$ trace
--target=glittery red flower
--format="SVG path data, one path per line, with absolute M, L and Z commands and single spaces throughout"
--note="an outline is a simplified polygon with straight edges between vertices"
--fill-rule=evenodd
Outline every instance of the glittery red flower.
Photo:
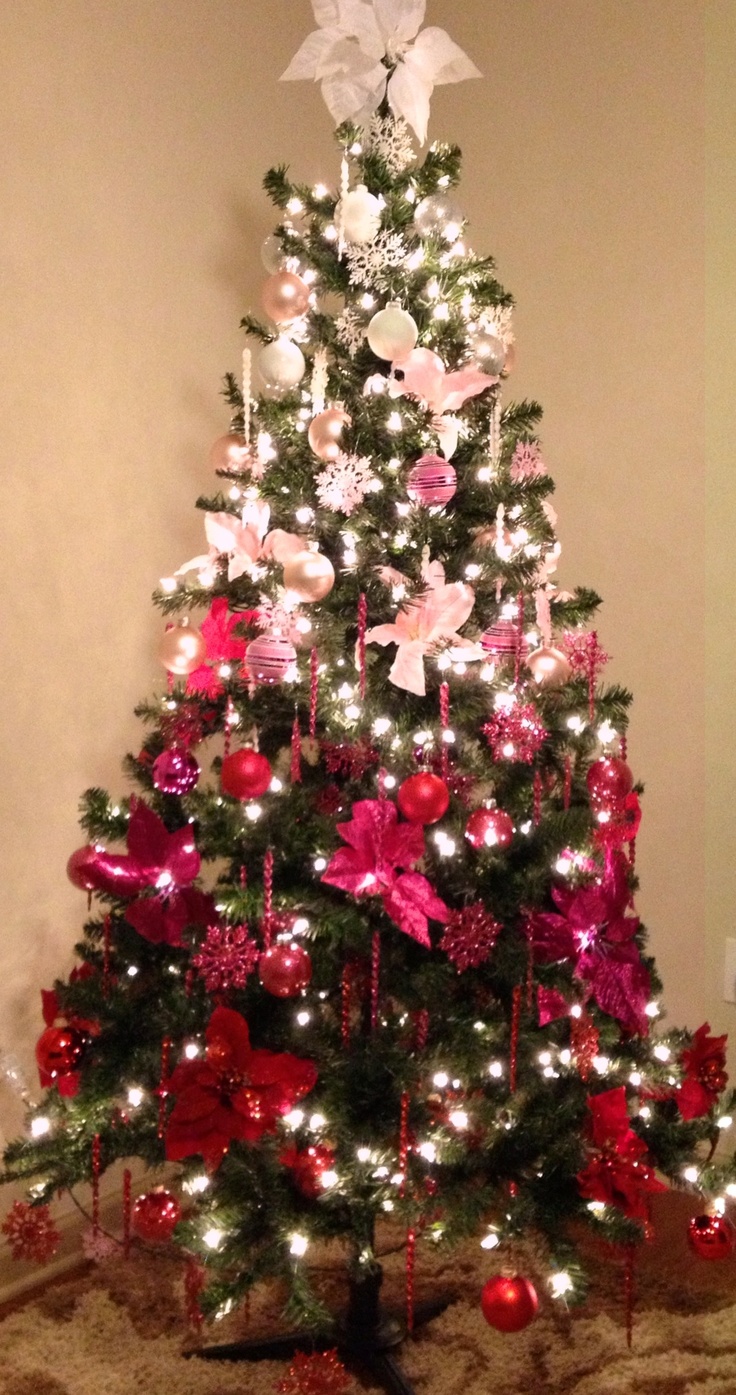
M 470 968 L 475 968 L 487 961 L 494 948 L 502 927 L 480 901 L 451 913 L 439 945 L 460 973 Z
M 646 1145 L 630 1127 L 624 1086 L 588 1098 L 588 1106 L 592 1115 L 590 1133 L 593 1149 L 588 1166 L 576 1177 L 582 1198 L 615 1206 L 631 1219 L 648 1221 L 648 1198 L 650 1194 L 666 1191 L 667 1187 L 656 1178 L 653 1168 L 648 1164 Z
M 246 640 L 233 634 L 234 628 L 244 619 L 241 614 L 230 614 L 226 597 L 216 597 L 212 602 L 208 613 L 200 628 L 206 643 L 206 662 L 198 667 L 188 676 L 186 690 L 188 694 L 196 693 L 211 699 L 217 697 L 224 689 L 223 681 L 217 670 L 219 665 L 241 661 L 245 652 Z
M 287 1376 L 278 1383 L 277 1389 L 280 1395 L 345 1395 L 351 1384 L 351 1380 L 335 1349 L 330 1351 L 306 1353 L 297 1352 L 294 1357 Z
M 511 708 L 499 708 L 482 728 L 491 748 L 494 760 L 531 763 L 549 734 L 533 704 L 515 703 Z
M 241 989 L 245 987 L 248 977 L 256 967 L 260 954 L 257 943 L 250 935 L 246 925 L 232 927 L 215 925 L 207 927 L 206 938 L 196 954 L 192 958 L 192 964 L 204 981 L 207 991 L 211 993 L 220 992 L 234 988 Z
M 351 780 L 359 780 L 370 768 L 378 763 L 380 759 L 379 752 L 373 748 L 366 739 L 362 738 L 353 744 L 343 743 L 322 742 L 321 747 L 325 760 L 326 770 L 331 774 L 337 774 Z
M 681 1063 L 685 1072 L 683 1081 L 676 1091 L 676 1097 L 680 1113 L 684 1119 L 689 1120 L 704 1115 L 713 1107 L 728 1081 L 725 1050 L 727 1035 L 711 1038 L 709 1023 L 705 1023 L 694 1033 L 689 1047 L 682 1052 Z
M 204 1059 L 180 1062 L 166 1084 L 167 1093 L 177 1097 L 166 1131 L 166 1158 L 173 1161 L 201 1153 L 208 1170 L 215 1171 L 233 1140 L 256 1142 L 265 1134 L 274 1132 L 277 1120 L 314 1088 L 318 1071 L 312 1062 L 289 1054 L 251 1049 L 248 1025 L 240 1014 L 229 1008 L 217 1007 L 212 1015 L 206 1033 L 207 1048 Z
M 291 1171 L 295 1187 L 304 1196 L 310 1199 L 315 1199 L 323 1192 L 322 1181 L 324 1173 L 334 1169 L 335 1155 L 332 1149 L 324 1145 L 313 1145 L 301 1150 L 297 1149 L 296 1145 L 292 1145 L 280 1153 L 279 1160 L 282 1165 Z
M 61 1238 L 58 1230 L 51 1218 L 48 1206 L 33 1206 L 17 1200 L 12 1206 L 1 1228 L 3 1234 L 7 1237 L 13 1260 L 28 1260 L 43 1264 L 48 1262 L 57 1252 Z

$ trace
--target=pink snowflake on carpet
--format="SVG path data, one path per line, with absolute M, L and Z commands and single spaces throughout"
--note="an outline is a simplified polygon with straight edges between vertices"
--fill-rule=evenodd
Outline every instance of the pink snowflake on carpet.
M 536 478 L 547 473 L 545 464 L 542 459 L 539 446 L 535 442 L 519 441 L 514 450 L 511 461 L 510 470 L 511 479 L 515 483 L 521 483 L 530 479 Z
M 370 491 L 375 479 L 369 458 L 340 452 L 334 461 L 328 462 L 315 481 L 317 494 L 320 504 L 329 511 L 340 512 L 349 516 Z
M 493 950 L 502 927 L 480 901 L 457 911 L 452 911 L 439 946 L 460 972 L 477 967 L 486 962 Z
M 56 1254 L 60 1241 L 60 1234 L 50 1215 L 49 1207 L 44 1205 L 34 1207 L 27 1203 L 16 1201 L 11 1208 L 0 1230 L 7 1238 L 13 1260 L 28 1260 L 43 1264 L 47 1263 Z
M 81 1239 L 82 1249 L 86 1259 L 95 1263 L 101 1263 L 120 1252 L 120 1247 L 114 1238 L 99 1230 L 96 1235 L 91 1227 L 83 1232 Z
M 192 957 L 192 965 L 196 968 L 209 993 L 219 992 L 234 988 L 241 989 L 245 987 L 249 974 L 253 972 L 260 956 L 260 952 L 255 941 L 250 936 L 246 925 L 232 927 L 210 926 L 207 930 L 206 937 L 197 954 Z
M 531 763 L 549 734 L 533 704 L 516 703 L 509 708 L 499 708 L 482 728 L 496 761 L 504 760 Z

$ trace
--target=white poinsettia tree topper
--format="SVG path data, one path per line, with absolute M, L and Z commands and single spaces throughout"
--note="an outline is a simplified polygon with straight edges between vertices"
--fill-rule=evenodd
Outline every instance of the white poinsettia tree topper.
M 430 100 L 434 86 L 482 76 L 477 67 L 441 28 L 429 27 L 420 32 L 426 12 L 426 0 L 311 0 L 318 28 L 308 35 L 281 79 L 321 81 L 323 97 L 337 125 L 349 119 L 364 126 L 386 97 L 393 114 L 407 122 L 423 145 L 426 138 Z

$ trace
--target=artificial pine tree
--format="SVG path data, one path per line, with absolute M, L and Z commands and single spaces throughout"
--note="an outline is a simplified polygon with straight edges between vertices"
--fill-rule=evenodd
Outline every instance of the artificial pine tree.
M 713 1204 L 690 1228 L 699 1255 L 730 1253 L 735 1235 L 724 1213 L 734 1168 L 712 1161 L 724 1115 L 724 1038 L 655 1031 L 660 987 L 634 907 L 634 848 L 641 807 L 625 752 L 629 693 L 601 682 L 606 657 L 593 625 L 599 600 L 590 590 L 561 591 L 554 582 L 559 550 L 535 402 L 502 401 L 513 364 L 512 305 L 490 258 L 471 251 L 453 190 L 461 174 L 458 148 L 436 144 L 417 162 L 410 127 L 423 142 L 432 84 L 477 75 L 443 30 L 423 30 L 424 0 L 313 0 L 318 25 L 284 76 L 322 78 L 343 158 L 339 191 L 293 183 L 282 166 L 264 179 L 280 221 L 264 247 L 266 321 L 245 317 L 264 391 L 252 399 L 250 349 L 241 376 L 225 378 L 232 427 L 211 451 L 221 489 L 201 499 L 208 549 L 163 583 L 154 600 L 169 621 L 160 651 L 170 681 L 138 709 L 147 735 L 124 766 L 137 792 L 116 802 L 100 789 L 86 791 L 81 816 L 89 843 L 70 858 L 69 875 L 91 898 L 76 971 L 43 997 L 46 1028 L 37 1045 L 44 1101 L 30 1111 L 28 1136 L 6 1151 L 6 1177 L 31 1179 L 34 1206 L 132 1156 L 165 1173 L 167 1192 L 149 1192 L 133 1207 L 133 1227 L 143 1239 L 172 1238 L 208 1270 L 202 1309 L 221 1316 L 267 1276 L 287 1281 L 289 1321 L 334 1336 L 310 1281 L 310 1245 L 346 1241 L 349 1327 L 390 1389 L 409 1390 L 393 1363 L 377 1366 L 366 1334 L 380 1281 L 380 1225 L 401 1226 L 406 1237 L 411 1321 L 414 1251 L 475 1235 L 493 1256 L 482 1311 L 506 1331 L 532 1320 L 538 1295 L 570 1302 L 585 1292 L 571 1224 L 582 1222 L 613 1245 L 635 1246 L 647 1231 L 650 1195 L 684 1179 Z M 536 1237 L 537 1272 L 494 1276 L 521 1237 Z M 6 1225 L 21 1254 L 28 1214 L 20 1207 Z

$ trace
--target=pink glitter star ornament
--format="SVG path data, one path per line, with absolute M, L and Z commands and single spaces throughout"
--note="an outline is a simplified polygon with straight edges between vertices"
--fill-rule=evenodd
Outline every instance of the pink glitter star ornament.
M 452 911 L 439 946 L 455 966 L 458 972 L 463 972 L 470 968 L 475 968 L 486 962 L 493 950 L 502 927 L 480 901 L 457 911 Z

